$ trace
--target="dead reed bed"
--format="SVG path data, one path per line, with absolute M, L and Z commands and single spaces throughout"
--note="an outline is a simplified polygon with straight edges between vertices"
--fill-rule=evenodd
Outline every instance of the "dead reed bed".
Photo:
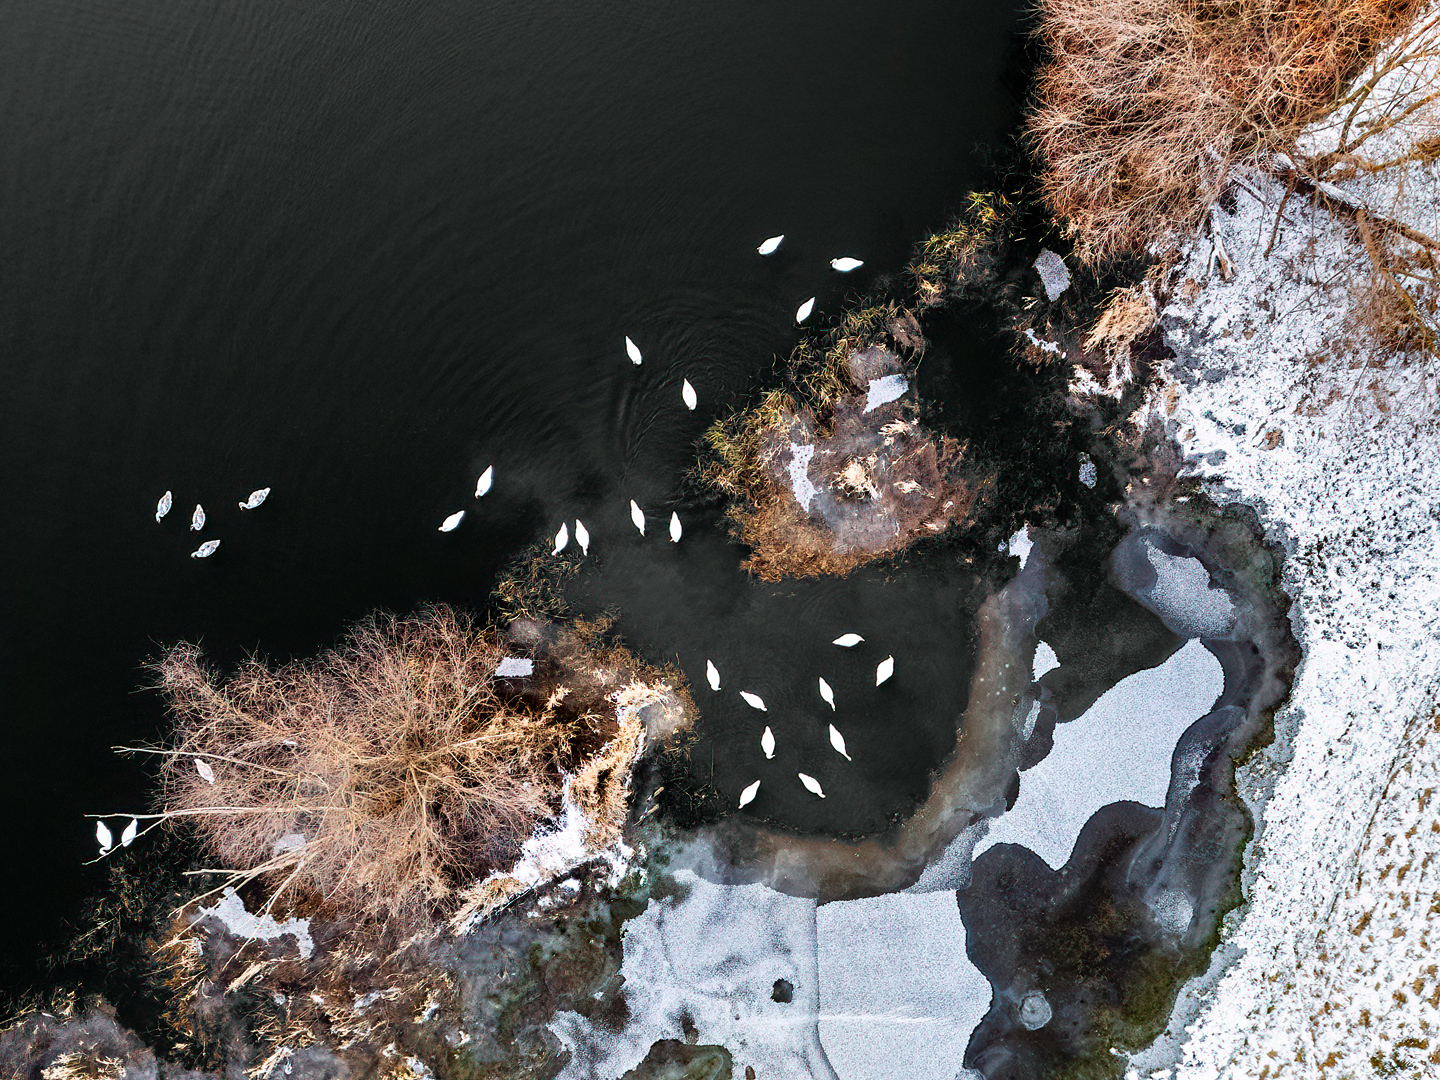
M 1087 264 L 1142 252 L 1152 243 L 1196 228 L 1236 164 L 1292 148 L 1303 129 L 1339 104 L 1350 85 L 1384 44 L 1401 34 L 1424 6 L 1424 0 L 1040 0 L 1040 35 L 1050 57 L 1037 76 L 1037 103 L 1028 121 L 1028 133 L 1039 158 L 1042 189 L 1048 205 L 1074 239 L 1076 254 Z
M 263 880 L 271 898 L 318 902 L 347 918 L 406 926 L 440 913 L 472 880 L 513 863 L 522 842 L 559 809 L 564 776 L 605 748 L 617 730 L 615 697 L 624 687 L 653 676 L 622 649 L 602 646 L 591 627 L 557 631 L 537 624 L 506 636 L 439 606 L 406 617 L 378 615 L 356 626 L 337 647 L 312 660 L 273 667 L 253 658 L 224 678 L 206 665 L 194 645 L 177 645 L 154 665 L 174 718 L 175 737 L 164 753 L 159 820 L 189 822 L 231 880 Z M 508 655 L 532 659 L 535 672 L 524 678 L 499 678 L 495 670 Z

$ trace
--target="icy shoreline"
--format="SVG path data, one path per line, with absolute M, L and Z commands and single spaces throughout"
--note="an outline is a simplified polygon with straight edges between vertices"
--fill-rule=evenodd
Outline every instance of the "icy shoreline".
M 1184 1079 L 1370 1074 L 1379 1064 L 1411 1069 L 1434 1063 L 1440 1029 L 1440 990 L 1429 935 L 1440 864 L 1440 834 L 1428 806 L 1440 783 L 1435 686 L 1440 647 L 1432 622 L 1440 605 L 1440 428 L 1434 413 L 1436 378 L 1427 366 L 1371 366 L 1367 356 L 1344 351 L 1347 283 L 1364 269 L 1364 254 L 1328 212 L 1292 198 L 1276 227 L 1285 188 L 1261 174 L 1236 185 L 1233 212 L 1214 211 L 1210 220 L 1231 267 L 1228 281 L 1212 276 L 1214 242 L 1197 241 L 1175 275 L 1172 303 L 1161 313 L 1167 342 L 1177 355 L 1152 409 L 1172 427 L 1191 472 L 1217 502 L 1242 502 L 1257 509 L 1270 537 L 1286 548 L 1284 587 L 1295 602 L 1290 616 L 1304 653 L 1290 700 L 1276 715 L 1276 740 L 1239 771 L 1238 784 L 1261 825 L 1245 859 L 1245 906 L 1231 915 L 1210 972 L 1181 997 L 1169 1036 L 1133 1059 L 1129 1075 Z M 1413 203 L 1434 212 L 1434 179 L 1425 198 Z

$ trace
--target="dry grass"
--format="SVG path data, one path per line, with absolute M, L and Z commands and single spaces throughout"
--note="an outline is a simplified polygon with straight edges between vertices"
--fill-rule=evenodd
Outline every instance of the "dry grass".
M 165 752 L 160 820 L 184 819 L 194 827 L 231 878 L 264 878 L 272 898 L 311 899 L 361 922 L 372 919 L 403 926 L 439 912 L 472 880 L 513 862 L 523 841 L 558 810 L 564 774 L 608 743 L 616 732 L 614 694 L 646 673 L 621 649 L 600 649 L 588 627 L 555 635 L 533 625 L 524 649 L 443 606 L 406 618 L 376 617 L 354 628 L 340 646 L 312 661 L 272 668 L 253 658 L 224 680 L 204 665 L 195 646 L 177 646 L 155 665 L 176 722 L 174 744 Z M 495 667 L 506 654 L 534 656 L 535 675 L 514 681 L 495 678 Z
M 1038 75 L 1038 104 L 1029 121 L 1029 133 L 1041 160 L 1044 197 L 1075 240 L 1077 255 L 1086 263 L 1141 252 L 1153 241 L 1196 228 L 1236 163 L 1292 147 L 1304 127 L 1334 108 L 1379 48 L 1405 30 L 1421 8 L 1421 0 L 1058 0 L 1041 0 L 1041 35 L 1051 56 Z
M 940 304 L 956 291 L 963 291 L 967 284 L 986 280 L 1001 256 L 1007 226 L 1017 207 L 1010 197 L 1000 192 L 971 192 L 963 210 L 945 229 L 930 236 L 921 244 L 906 271 L 913 283 L 916 298 L 922 309 Z

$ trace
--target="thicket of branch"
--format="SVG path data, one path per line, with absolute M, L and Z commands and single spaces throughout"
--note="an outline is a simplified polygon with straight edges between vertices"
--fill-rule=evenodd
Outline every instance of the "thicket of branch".
M 1379 49 L 1411 26 L 1423 0 L 1041 0 L 1041 34 L 1051 58 L 1038 74 L 1038 104 L 1029 121 L 1030 136 L 1042 162 L 1042 185 L 1049 205 L 1075 239 L 1077 255 L 1088 262 L 1139 252 L 1159 237 L 1195 228 L 1235 163 L 1292 146 L 1303 128 L 1334 108 Z
M 560 807 L 564 768 L 571 768 L 604 745 L 616 729 L 613 695 L 641 672 L 621 649 L 600 650 L 575 633 L 552 638 L 529 651 L 537 657 L 532 678 L 497 679 L 496 666 L 516 645 L 443 606 L 404 618 L 380 615 L 357 626 L 338 647 L 316 659 L 272 668 L 253 658 L 224 679 L 204 664 L 196 647 L 181 644 L 154 665 L 174 714 L 175 737 L 162 769 L 164 818 L 183 818 L 196 828 L 223 869 L 265 879 L 273 897 L 312 898 L 352 918 L 407 924 L 444 907 L 465 884 L 514 862 L 521 843 Z

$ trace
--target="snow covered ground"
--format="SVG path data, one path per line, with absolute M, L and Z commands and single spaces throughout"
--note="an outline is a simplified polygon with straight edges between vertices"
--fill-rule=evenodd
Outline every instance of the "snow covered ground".
M 1131 1075 L 1182 1080 L 1288 1077 L 1440 1076 L 1440 828 L 1435 797 L 1440 788 L 1440 734 L 1436 725 L 1436 677 L 1440 663 L 1440 430 L 1434 365 L 1380 360 L 1345 319 L 1355 284 L 1369 276 L 1369 264 L 1352 228 L 1297 196 L 1281 209 L 1284 187 L 1262 175 L 1244 175 L 1236 188 L 1233 210 L 1212 219 L 1234 274 L 1222 281 L 1208 239 L 1198 240 L 1177 275 L 1172 304 L 1162 313 L 1169 344 L 1177 351 L 1172 384 L 1154 406 L 1173 423 L 1192 468 L 1221 502 L 1241 501 L 1258 509 L 1270 535 L 1288 549 L 1285 586 L 1294 603 L 1292 622 L 1305 652 L 1291 700 L 1277 715 L 1278 741 L 1241 771 L 1241 790 L 1263 814 L 1263 828 L 1246 862 L 1244 907 L 1234 913 L 1210 973 L 1180 1002 L 1169 1037 L 1132 1061 Z M 1351 190 L 1387 213 L 1405 212 L 1412 227 L 1431 228 L 1440 206 L 1434 173 L 1419 168 L 1407 177 L 1406 194 Z

